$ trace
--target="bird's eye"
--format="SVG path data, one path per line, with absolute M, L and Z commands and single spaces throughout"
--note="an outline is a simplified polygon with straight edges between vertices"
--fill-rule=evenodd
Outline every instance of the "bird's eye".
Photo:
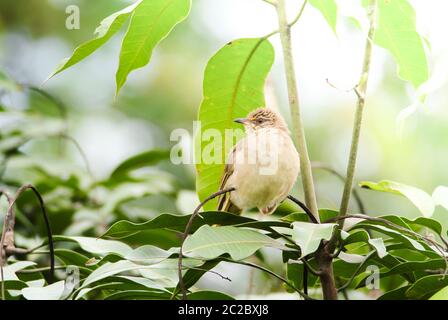
M 263 123 L 263 120 L 262 119 L 258 119 L 255 121 L 259 124 Z

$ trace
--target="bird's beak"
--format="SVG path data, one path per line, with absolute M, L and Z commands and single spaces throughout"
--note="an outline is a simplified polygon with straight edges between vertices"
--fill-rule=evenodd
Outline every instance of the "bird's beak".
M 239 123 L 244 125 L 245 124 L 246 124 L 248 120 L 246 119 L 248 118 L 238 118 L 233 120 L 235 121 L 233 122 Z

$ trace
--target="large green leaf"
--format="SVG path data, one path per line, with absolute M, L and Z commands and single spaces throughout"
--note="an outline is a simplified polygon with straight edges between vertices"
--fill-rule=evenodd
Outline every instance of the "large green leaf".
M 4 266 L 2 271 L 3 273 L 3 280 L 6 281 L 18 281 L 19 279 L 15 273 L 19 271 L 35 265 L 36 265 L 36 263 L 31 261 L 19 261 L 12 264 Z
M 85 288 L 93 283 L 112 276 L 125 272 L 136 270 L 143 268 L 143 266 L 134 263 L 130 261 L 125 260 L 121 260 L 113 263 L 106 263 L 94 271 L 86 278 L 81 287 L 81 288 Z
M 124 291 L 119 291 L 115 293 L 111 294 L 106 297 L 105 296 L 105 300 L 161 300 L 163 299 L 168 300 L 171 296 L 167 293 L 157 291 L 149 290 L 126 290 Z
M 1 70 L 0 71 L 0 92 L 4 90 L 9 91 L 17 91 L 21 90 L 21 86 L 12 79 L 11 77 Z
M 406 296 L 412 299 L 422 299 L 429 298 L 430 296 L 448 285 L 448 277 L 440 274 L 435 275 L 431 275 L 421 278 L 414 283 L 406 292 Z
M 221 259 L 218 258 L 218 259 L 207 261 L 202 265 L 198 268 L 194 268 L 187 270 L 184 276 L 183 275 L 183 280 L 185 289 L 189 289 L 191 287 L 196 284 L 196 282 L 200 280 L 203 275 L 208 272 L 215 267 L 221 262 Z M 180 289 L 179 284 L 178 284 L 175 289 L 175 294 L 179 293 Z
M 433 259 L 425 261 L 410 261 L 402 263 L 394 267 L 380 276 L 387 277 L 393 275 L 411 272 L 416 272 L 421 271 L 432 270 L 436 271 L 442 269 L 446 267 L 446 261 L 443 259 Z
M 432 195 L 432 197 L 436 205 L 439 205 L 443 207 L 447 210 L 448 210 L 448 187 L 444 186 L 438 186 L 434 191 Z
M 430 300 L 448 300 L 448 286 L 446 286 L 431 297 Z
M 198 258 L 203 258 L 208 260 L 216 258 L 224 254 L 229 254 L 235 260 L 241 260 L 250 256 L 261 248 L 267 246 L 280 248 L 281 244 L 269 237 L 256 231 L 229 226 L 217 227 L 212 227 L 205 225 L 200 228 L 192 235 L 187 238 L 184 243 L 183 251 L 186 256 Z
M 334 228 L 336 224 L 324 223 L 326 224 L 318 224 L 303 222 L 293 222 L 293 229 L 292 238 L 297 244 L 301 249 L 301 255 L 302 257 L 314 252 L 318 249 L 321 240 L 328 240 L 331 238 Z
M 122 176 L 127 174 L 129 171 L 137 169 L 142 167 L 154 165 L 161 161 L 161 160 L 165 160 L 169 159 L 170 154 L 170 150 L 150 150 L 145 152 L 138 154 L 126 160 L 116 167 L 111 174 L 110 179 L 116 179 Z
M 195 292 L 188 295 L 188 300 L 235 300 L 234 298 L 228 295 L 221 292 L 213 291 L 197 291 L 199 292 Z
M 153 219 L 143 223 L 135 223 L 123 220 L 112 225 L 102 237 L 115 238 L 123 238 L 144 231 L 158 229 L 168 229 L 183 232 L 188 221 L 191 215 L 186 215 L 182 216 L 169 214 L 162 214 Z M 240 225 L 248 223 L 251 223 L 251 227 L 256 228 L 264 225 L 260 225 L 257 221 L 249 218 L 229 213 L 211 211 L 202 213 L 194 219 L 191 230 L 193 232 L 204 224 L 215 225 L 213 224 L 226 225 Z
M 166 251 L 157 247 L 150 245 L 144 245 L 134 249 L 127 245 L 121 242 L 112 240 L 108 240 L 86 237 L 68 237 L 56 236 L 55 241 L 74 241 L 78 243 L 82 249 L 90 253 L 104 257 L 111 255 L 116 255 L 135 263 L 147 265 L 156 264 L 166 259 L 178 249 L 174 249 Z
M 50 78 L 81 61 L 90 55 L 107 42 L 123 25 L 135 9 L 143 0 L 140 0 L 120 11 L 114 13 L 103 20 L 95 31 L 96 37 L 93 39 L 81 45 L 75 49 L 71 57 L 64 60 L 61 64 L 49 77 Z
M 407 290 L 408 290 L 410 286 L 406 286 L 396 289 L 392 290 L 385 293 L 377 299 L 380 300 L 405 300 L 407 299 L 405 294 Z
M 144 277 L 155 281 L 159 284 L 164 286 L 168 288 L 176 287 L 178 283 L 178 261 L 177 257 L 172 259 L 168 259 L 158 264 L 139 269 L 140 274 Z M 190 271 L 201 267 L 205 262 L 201 260 L 187 258 L 182 260 L 183 277 L 185 278 L 186 273 Z
M 119 66 L 116 74 L 117 94 L 125 82 L 130 72 L 146 65 L 149 61 L 155 47 L 161 40 L 165 38 L 176 25 L 187 17 L 190 10 L 191 0 L 143 0 L 135 9 L 132 15 L 130 24 L 121 47 Z
M 103 281 L 99 280 L 93 287 L 83 288 L 77 291 L 73 298 L 77 300 L 81 299 L 89 293 L 100 290 L 118 290 L 122 291 L 129 290 L 146 290 L 148 289 L 152 291 L 164 292 L 171 295 L 169 291 L 154 281 L 146 278 L 141 277 L 129 276 L 111 276 L 104 279 Z
M 121 242 L 112 240 L 106 240 L 88 237 L 77 237 L 59 236 L 55 236 L 54 239 L 56 241 L 66 241 L 77 242 L 82 249 L 90 253 L 101 256 L 104 256 L 108 254 L 113 253 L 117 254 L 121 256 L 125 256 L 132 253 L 133 249 L 127 245 Z
M 384 180 L 377 183 L 373 182 L 364 181 L 360 183 L 360 186 L 367 189 L 401 195 L 409 199 L 419 210 L 425 217 L 429 217 L 433 214 L 435 207 L 434 202 L 431 196 L 422 190 L 414 187 L 392 181 Z
M 374 36 L 374 42 L 378 45 L 388 50 L 394 57 L 398 66 L 398 73 L 401 78 L 412 83 L 415 88 L 419 87 L 423 83 L 428 79 L 429 75 L 427 59 L 422 40 L 416 29 L 415 12 L 407 0 L 378 0 L 378 18 L 377 29 Z
M 416 226 L 425 227 L 433 231 L 438 235 L 440 236 L 442 232 L 442 228 L 441 224 L 437 221 L 433 219 L 423 217 L 419 217 L 413 220 L 411 220 L 405 217 L 401 217 L 401 219 L 409 225 L 412 226 Z
M 225 129 L 243 129 L 232 121 L 236 118 L 244 117 L 252 110 L 265 105 L 264 92 L 265 80 L 274 60 L 274 50 L 269 41 L 263 38 L 254 38 L 252 39 L 241 39 L 230 42 L 218 51 L 208 62 L 205 72 L 203 86 L 203 100 L 200 107 L 198 119 L 201 125 L 201 130 L 197 132 L 195 144 L 195 152 L 197 175 L 196 187 L 199 198 L 203 200 L 211 194 L 218 191 L 220 180 L 223 173 L 225 160 L 234 143 L 226 139 Z M 217 199 L 208 202 L 205 206 L 205 210 L 216 210 Z M 218 135 L 207 137 L 199 134 L 213 128 Z
M 413 247 L 418 250 L 424 251 L 425 247 L 419 242 L 404 234 L 389 227 L 387 227 L 382 225 L 371 223 L 367 221 L 363 221 L 351 227 L 353 229 L 361 229 L 359 228 L 366 229 L 370 229 L 386 234 L 395 239 L 396 239 L 401 242 L 409 244 Z
M 382 238 L 372 238 L 368 240 L 368 243 L 376 250 L 379 257 L 380 258 L 382 258 L 388 254 Z
M 71 265 L 84 266 L 89 259 L 89 258 L 75 251 L 69 250 L 68 249 L 56 248 L 54 251 L 56 257 L 60 259 L 63 263 L 67 265 Z
M 60 281 L 44 287 L 30 287 L 24 288 L 21 292 L 25 299 L 30 300 L 59 300 L 62 298 L 65 288 L 65 281 Z
M 333 31 L 334 32 L 336 33 L 337 17 L 337 5 L 335 0 L 308 0 L 310 4 L 319 10 L 322 14 L 329 25 Z

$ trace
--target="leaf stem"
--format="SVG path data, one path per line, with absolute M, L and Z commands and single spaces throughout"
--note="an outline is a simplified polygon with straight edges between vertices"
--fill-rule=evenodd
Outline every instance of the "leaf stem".
M 302 181 L 306 204 L 318 221 L 319 219 L 313 179 L 312 174 L 311 165 L 308 153 L 304 128 L 302 122 L 300 111 L 299 100 L 292 50 L 291 37 L 291 24 L 287 23 L 285 0 L 278 0 L 276 8 L 278 17 L 280 37 L 283 49 L 284 63 L 286 79 L 287 83 L 290 109 L 293 127 L 293 136 L 297 145 L 299 153 L 302 176 Z M 306 3 L 306 0 L 301 11 L 294 23 L 300 18 Z
M 362 71 L 358 85 L 354 89 L 358 99 L 357 106 L 355 114 L 351 145 L 347 169 L 346 179 L 339 212 L 339 215 L 343 216 L 347 214 L 348 207 L 353 185 L 358 150 L 364 109 L 365 105 L 365 96 L 366 94 L 370 68 L 373 44 L 372 41 L 375 31 L 376 23 L 376 14 L 377 0 L 370 0 L 369 6 L 370 26 L 365 45 L 364 59 Z

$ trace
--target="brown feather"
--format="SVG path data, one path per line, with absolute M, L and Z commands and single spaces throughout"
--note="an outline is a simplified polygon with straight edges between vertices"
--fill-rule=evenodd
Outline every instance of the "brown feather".
M 230 193 L 226 193 L 219 197 L 218 202 L 217 211 L 223 211 L 238 214 L 240 214 L 242 210 L 233 204 L 230 198 Z M 229 178 L 233 173 L 234 169 L 233 161 L 229 161 L 225 166 L 223 175 L 220 183 L 219 190 L 222 190 L 226 188 L 226 185 Z M 229 155 L 229 157 L 233 158 L 234 161 L 234 156 L 236 148 L 234 147 L 232 151 Z

